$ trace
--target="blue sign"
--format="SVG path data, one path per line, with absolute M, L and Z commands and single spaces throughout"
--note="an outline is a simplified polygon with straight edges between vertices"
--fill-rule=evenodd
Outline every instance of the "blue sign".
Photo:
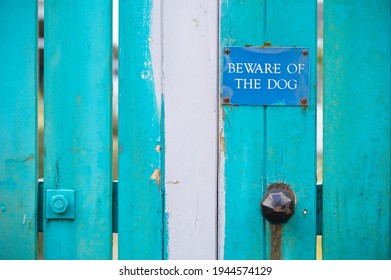
M 223 104 L 238 105 L 309 105 L 310 83 L 310 69 L 309 48 L 275 48 L 267 47 L 263 48 L 257 47 L 227 47 L 222 50 L 224 55 L 223 60 L 222 92 Z

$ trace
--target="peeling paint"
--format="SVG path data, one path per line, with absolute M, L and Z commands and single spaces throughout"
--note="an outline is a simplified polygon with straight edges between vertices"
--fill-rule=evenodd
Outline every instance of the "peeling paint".
M 143 70 L 141 73 L 141 78 L 145 80 L 147 79 L 151 79 L 152 78 L 151 73 L 149 70 Z
M 219 134 L 219 138 L 220 148 L 223 153 L 227 152 L 226 151 L 226 149 L 225 138 L 223 134 L 224 134 L 222 130 L 221 130 Z
M 161 145 L 156 145 L 155 149 L 153 149 L 157 152 L 161 152 Z
M 23 162 L 29 161 L 34 159 L 34 155 L 32 155 L 28 157 L 23 160 Z
M 222 105 L 220 106 L 221 112 L 221 118 L 224 120 L 226 118 L 226 114 L 223 106 Z M 220 97 L 221 95 L 223 93 L 220 93 Z
M 160 171 L 160 169 L 155 169 L 153 173 L 150 178 L 153 180 L 155 180 L 158 185 L 160 186 L 161 182 Z

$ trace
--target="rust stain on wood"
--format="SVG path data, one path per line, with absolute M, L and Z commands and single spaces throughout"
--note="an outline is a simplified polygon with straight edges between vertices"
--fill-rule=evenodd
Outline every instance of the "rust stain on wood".
M 270 259 L 273 260 L 281 260 L 282 256 L 281 252 L 282 238 L 282 224 L 271 224 L 270 227 L 270 254 Z

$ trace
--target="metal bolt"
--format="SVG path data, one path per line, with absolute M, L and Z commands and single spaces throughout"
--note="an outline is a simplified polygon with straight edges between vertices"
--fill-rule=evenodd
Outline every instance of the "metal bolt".
M 62 214 L 63 213 L 67 210 L 68 206 L 68 201 L 65 196 L 61 195 L 54 195 L 51 200 L 49 205 L 52 211 L 58 214 Z
M 279 224 L 286 223 L 293 215 L 295 211 L 295 206 L 296 202 L 294 193 L 290 186 L 283 183 L 274 183 L 269 186 L 266 193 L 261 202 L 262 216 L 272 224 Z
M 228 97 L 224 97 L 224 101 L 225 103 L 229 103 L 230 102 L 230 98 Z
M 302 98 L 301 101 L 302 106 L 303 105 L 307 105 L 307 101 L 308 103 L 307 98 Z
M 230 53 L 230 49 L 228 48 L 226 48 L 224 52 L 226 53 L 224 54 L 229 54 Z
M 308 54 L 308 50 L 303 50 L 302 53 L 303 55 L 307 55 Z

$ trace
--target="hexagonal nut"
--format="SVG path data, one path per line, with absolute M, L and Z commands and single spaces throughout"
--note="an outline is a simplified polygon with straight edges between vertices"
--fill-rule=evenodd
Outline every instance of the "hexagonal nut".
M 51 200 L 49 205 L 50 205 L 52 211 L 58 214 L 62 214 L 63 213 L 67 210 L 68 206 L 68 200 L 62 195 L 54 195 Z
M 266 193 L 261 202 L 262 216 L 268 221 L 273 224 L 279 224 L 286 223 L 293 215 L 295 211 L 296 201 L 295 195 L 293 191 L 288 184 L 280 183 L 274 183 L 269 186 Z

